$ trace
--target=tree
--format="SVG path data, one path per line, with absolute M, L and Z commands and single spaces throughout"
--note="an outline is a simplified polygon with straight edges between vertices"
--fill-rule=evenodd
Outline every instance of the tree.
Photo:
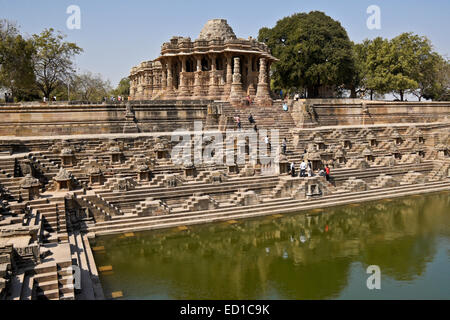
M 16 25 L 6 20 L 0 20 L 0 87 L 5 89 L 10 92 L 12 96 L 18 99 L 28 99 L 33 95 L 35 79 L 32 64 L 32 56 L 34 53 L 34 48 L 32 42 L 29 40 L 25 40 L 19 33 L 19 31 Z
M 382 94 L 391 92 L 398 96 L 401 101 L 403 101 L 406 93 L 411 93 L 417 96 L 419 100 L 427 94 L 434 90 L 438 90 L 437 78 L 438 68 L 443 59 L 438 53 L 433 52 L 431 42 L 425 37 L 421 37 L 411 33 L 404 33 L 390 40 L 384 39 L 378 37 L 371 41 L 367 40 L 361 45 L 356 46 L 360 50 L 365 51 L 365 62 L 356 60 L 357 65 L 362 63 L 365 75 L 363 83 L 371 96 L 371 100 L 374 93 Z
M 36 79 L 36 83 L 43 96 L 49 98 L 58 85 L 67 82 L 74 72 L 73 62 L 72 60 L 74 56 L 84 51 L 74 43 L 63 41 L 64 37 L 61 33 L 54 34 L 54 30 L 51 28 L 43 31 L 38 35 L 33 35 L 33 43 L 36 50 L 35 54 L 33 56 L 33 66 Z
M 364 46 L 365 54 L 365 68 L 364 66 L 365 78 L 364 83 L 366 91 L 369 95 L 371 100 L 373 100 L 374 95 L 387 93 L 391 90 L 391 86 L 389 82 L 389 64 L 386 60 L 390 50 L 390 44 L 388 40 L 378 37 L 370 41 L 366 39 L 366 45 Z
M 390 71 L 389 78 L 392 91 L 399 94 L 401 102 L 402 100 L 403 102 L 405 93 L 414 91 L 418 87 L 418 83 L 417 79 L 421 61 L 420 56 L 424 51 L 428 51 L 428 45 L 426 41 L 418 36 L 411 33 L 404 33 L 392 39 L 390 43 L 390 51 L 387 57 Z
M 72 95 L 75 99 L 79 100 L 88 101 L 100 101 L 107 96 L 112 89 L 109 81 L 103 80 L 101 74 L 92 74 L 91 71 L 83 74 L 75 76 L 72 82 Z
M 119 96 L 128 97 L 130 93 L 130 79 L 127 77 L 121 79 L 116 89 L 113 90 L 112 93 L 115 96 Z
M 353 44 L 353 50 L 354 70 L 352 79 L 350 84 L 348 88 L 351 92 L 350 97 L 355 99 L 359 93 L 360 97 L 365 95 L 367 88 L 367 55 L 368 47 L 370 43 L 369 39 L 360 44 Z
M 278 21 L 274 28 L 270 29 L 265 27 L 259 30 L 258 40 L 266 43 L 273 53 L 280 61 L 274 64 L 273 76 L 275 85 L 282 88 L 305 87 L 310 98 L 319 97 L 319 87 L 351 86 L 354 72 L 352 44 L 348 37 L 346 30 L 339 23 L 323 13 L 318 11 L 307 13 L 298 13 Z
M 422 96 L 426 99 L 430 99 L 438 101 L 450 101 L 450 65 L 449 60 L 440 57 L 435 68 L 435 72 L 429 72 L 428 77 L 426 77 L 425 84 L 422 88 Z

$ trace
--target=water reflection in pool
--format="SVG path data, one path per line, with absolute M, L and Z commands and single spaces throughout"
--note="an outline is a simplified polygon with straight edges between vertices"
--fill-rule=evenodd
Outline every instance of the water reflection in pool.
M 93 247 L 105 246 L 105 250 L 94 252 L 97 266 L 111 265 L 113 269 L 112 273 L 100 275 L 105 294 L 120 290 L 126 299 L 397 299 L 450 299 L 450 201 L 449 192 L 368 203 L 357 206 L 352 205 L 283 216 L 275 215 L 253 220 L 240 221 L 234 224 L 222 223 L 189 227 L 186 231 L 175 229 L 97 238 L 92 243 Z M 378 265 L 381 270 L 381 290 L 368 290 L 366 268 L 370 265 Z

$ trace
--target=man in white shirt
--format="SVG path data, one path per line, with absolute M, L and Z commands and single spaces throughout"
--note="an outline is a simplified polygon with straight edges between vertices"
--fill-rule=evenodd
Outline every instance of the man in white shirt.
M 270 149 L 271 148 L 270 143 L 270 141 L 268 135 L 265 137 L 265 140 L 266 148 Z
M 307 166 L 307 164 L 304 159 L 303 159 L 300 165 L 300 177 L 304 177 L 306 176 L 305 173 Z

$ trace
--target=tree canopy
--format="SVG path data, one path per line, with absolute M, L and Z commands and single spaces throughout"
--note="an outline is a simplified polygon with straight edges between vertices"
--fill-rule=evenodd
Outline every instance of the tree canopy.
M 272 87 L 277 90 L 282 89 L 286 91 L 306 89 L 309 98 L 322 96 L 333 89 L 335 95 L 346 90 L 350 90 L 350 97 L 369 95 L 371 99 L 376 96 L 392 93 L 400 100 L 404 100 L 406 94 L 414 94 L 419 100 L 423 98 L 437 100 L 449 99 L 449 60 L 435 52 L 429 39 L 412 33 L 403 33 L 390 40 L 379 37 L 372 40 L 365 40 L 361 43 L 352 43 L 341 23 L 318 11 L 308 13 L 298 13 L 279 20 L 273 28 L 264 27 L 259 30 L 258 40 L 267 44 L 273 55 L 279 59 L 272 67 Z
M 117 96 L 128 97 L 130 93 L 130 79 L 127 77 L 125 77 L 121 79 L 117 87 L 117 88 L 112 91 L 112 94 Z
M 437 100 L 445 98 L 445 92 L 448 91 L 448 84 L 445 88 L 445 69 L 449 62 L 434 51 L 429 39 L 410 33 L 404 33 L 390 40 L 378 37 L 372 40 L 366 40 L 361 44 L 354 45 L 355 59 L 356 64 L 361 73 L 356 84 L 360 92 L 369 92 L 370 96 L 374 93 L 384 94 L 391 93 L 398 96 L 399 100 L 404 100 L 405 94 L 409 93 L 414 95 L 420 100 L 425 97 Z
M 12 94 L 12 95 L 25 100 L 34 94 L 34 84 L 35 78 L 32 65 L 32 56 L 34 53 L 34 48 L 32 42 L 23 38 L 19 33 L 17 26 L 5 20 L 0 20 L 0 87 L 8 89 Z
M 339 23 L 323 13 L 318 11 L 307 13 L 299 13 L 280 19 L 272 29 L 265 27 L 259 30 L 258 40 L 266 43 L 272 52 L 272 54 L 281 60 L 273 65 L 273 78 L 275 86 L 283 88 L 297 88 L 302 87 L 307 89 L 309 98 L 318 97 L 320 87 L 334 87 L 351 85 L 355 67 L 354 65 L 352 44 L 348 37 L 346 30 Z
M 35 49 L 35 53 L 33 56 L 33 66 L 36 79 L 36 85 L 45 97 L 49 98 L 52 93 L 60 83 L 68 82 L 75 72 L 73 65 L 73 60 L 74 56 L 84 51 L 74 43 L 63 41 L 64 37 L 63 35 L 59 33 L 55 34 L 54 30 L 51 28 L 43 31 L 38 35 L 33 35 L 32 39 Z

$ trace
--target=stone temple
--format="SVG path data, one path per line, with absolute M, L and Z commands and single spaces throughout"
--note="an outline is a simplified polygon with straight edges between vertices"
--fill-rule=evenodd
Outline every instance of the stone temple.
M 269 76 L 270 65 L 277 59 L 272 56 L 266 45 L 252 38 L 246 39 L 237 38 L 233 30 L 224 19 L 215 19 L 207 22 L 201 31 L 198 38 L 193 42 L 191 38 L 179 37 L 174 37 L 168 42 L 163 44 L 160 57 L 152 61 L 146 61 L 131 69 L 130 77 L 131 83 L 130 95 L 132 100 L 193 100 L 204 99 L 229 101 L 235 104 L 241 103 L 247 96 L 261 104 L 271 104 Z
M 352 203 L 450 190 L 450 102 L 394 102 L 353 99 L 304 99 L 288 101 L 288 111 L 283 110 L 282 101 L 269 98 L 269 65 L 276 60 L 264 45 L 252 40 L 237 39 L 225 20 L 209 21 L 195 42 L 185 38 L 174 38 L 163 46 L 161 56 L 154 61 L 144 63 L 132 70 L 132 101 L 125 102 L 84 103 L 80 102 L 27 102 L 0 105 L 0 300 L 65 299 L 111 299 L 128 296 L 126 291 L 105 292 L 99 277 L 114 272 L 114 266 L 96 265 L 93 253 L 101 254 L 105 248 L 92 246 L 90 240 L 104 235 L 119 234 L 126 239 L 141 231 L 167 228 L 179 233 L 194 224 L 234 221 L 241 219 L 277 215 Z M 215 152 L 216 159 L 223 160 L 230 154 L 242 154 L 244 161 L 194 161 L 197 153 L 203 154 L 213 145 L 224 148 L 226 153 Z M 310 160 L 313 172 L 309 177 L 291 176 L 288 171 L 292 164 L 298 173 L 302 160 Z M 175 133 L 190 137 L 185 145 L 191 147 L 183 156 L 183 163 L 173 154 L 180 142 Z M 280 151 L 282 139 L 286 138 L 287 152 L 266 153 L 265 139 L 268 134 L 273 151 Z M 257 141 L 262 158 L 252 159 L 251 141 Z M 332 184 L 320 172 L 327 164 L 331 169 Z M 249 106 L 242 101 L 247 94 L 254 98 Z M 243 120 L 239 131 L 233 118 L 238 116 Z M 259 131 L 246 119 L 251 113 Z

